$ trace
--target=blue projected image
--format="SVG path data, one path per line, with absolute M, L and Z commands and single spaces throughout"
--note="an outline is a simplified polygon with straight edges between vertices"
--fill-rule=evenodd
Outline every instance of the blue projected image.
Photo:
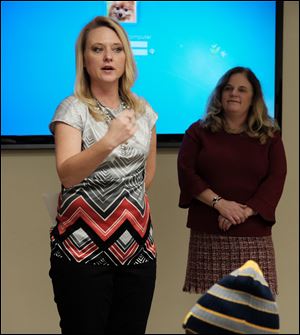
M 218 80 L 227 70 L 235 66 L 243 66 L 250 67 L 260 79 L 270 116 L 274 117 L 275 83 L 276 1 L 136 1 L 136 16 L 134 22 L 121 23 L 127 32 L 130 40 L 138 71 L 138 78 L 132 90 L 147 100 L 158 114 L 157 134 L 183 134 L 189 125 L 204 115 L 207 100 Z M 107 15 L 110 1 L 5 1 L 1 3 L 1 85 L 2 89 L 1 110 L 2 135 L 50 135 L 48 126 L 58 104 L 67 96 L 73 94 L 75 78 L 75 43 L 81 29 L 93 18 L 98 15 Z

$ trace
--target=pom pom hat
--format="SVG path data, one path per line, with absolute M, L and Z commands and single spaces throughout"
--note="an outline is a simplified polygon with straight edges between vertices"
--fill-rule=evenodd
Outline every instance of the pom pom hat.
M 215 284 L 202 296 L 199 299 L 186 316 L 183 323 L 183 327 L 190 333 L 207 334 L 233 333 L 248 334 L 279 334 L 279 321 L 278 308 L 272 293 L 265 279 L 261 270 L 256 262 L 249 260 L 242 266 L 220 280 Z

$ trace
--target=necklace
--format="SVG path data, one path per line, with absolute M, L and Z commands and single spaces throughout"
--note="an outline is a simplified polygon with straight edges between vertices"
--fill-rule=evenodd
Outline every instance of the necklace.
M 96 107 L 98 111 L 103 113 L 104 118 L 107 125 L 122 111 L 128 108 L 124 101 L 122 101 L 117 109 L 113 109 L 108 107 L 104 105 L 96 98 L 95 99 L 97 106 L 98 107 Z
M 118 108 L 116 109 L 115 110 L 104 105 L 96 98 L 95 99 L 97 106 L 97 110 L 103 114 L 105 122 L 108 126 L 113 119 L 115 119 L 118 114 L 129 107 L 121 99 L 121 102 Z M 129 152 L 129 149 L 128 142 L 124 142 L 120 146 L 121 155 L 126 156 L 128 156 Z
M 246 129 L 246 127 L 244 125 L 237 128 L 230 128 L 226 123 L 224 127 L 226 132 L 232 134 L 239 134 L 245 131 Z
M 240 128 L 234 129 L 230 128 L 226 128 L 226 131 L 231 134 L 240 134 L 240 133 L 244 132 L 245 128 Z

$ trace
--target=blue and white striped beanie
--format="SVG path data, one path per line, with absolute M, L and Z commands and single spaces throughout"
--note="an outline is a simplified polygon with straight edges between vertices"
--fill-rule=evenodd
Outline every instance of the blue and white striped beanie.
M 188 313 L 183 322 L 183 327 L 188 333 L 203 334 L 237 333 L 244 334 L 279 334 L 279 319 L 278 308 L 273 295 L 265 279 L 261 270 L 255 261 L 249 260 L 242 266 L 220 280 L 209 289 L 197 302 Z

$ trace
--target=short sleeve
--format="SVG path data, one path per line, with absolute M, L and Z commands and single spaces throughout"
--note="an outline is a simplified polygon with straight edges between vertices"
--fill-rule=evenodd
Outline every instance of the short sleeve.
M 53 135 L 55 131 L 55 122 L 62 122 L 67 124 L 79 130 L 83 131 L 83 129 L 87 111 L 86 112 L 87 107 L 74 96 L 69 96 L 61 102 L 57 108 L 53 117 L 49 125 L 49 129 Z
M 153 128 L 158 118 L 158 115 L 152 108 L 148 103 L 146 103 L 145 108 L 146 115 L 148 122 L 150 130 L 151 129 Z

